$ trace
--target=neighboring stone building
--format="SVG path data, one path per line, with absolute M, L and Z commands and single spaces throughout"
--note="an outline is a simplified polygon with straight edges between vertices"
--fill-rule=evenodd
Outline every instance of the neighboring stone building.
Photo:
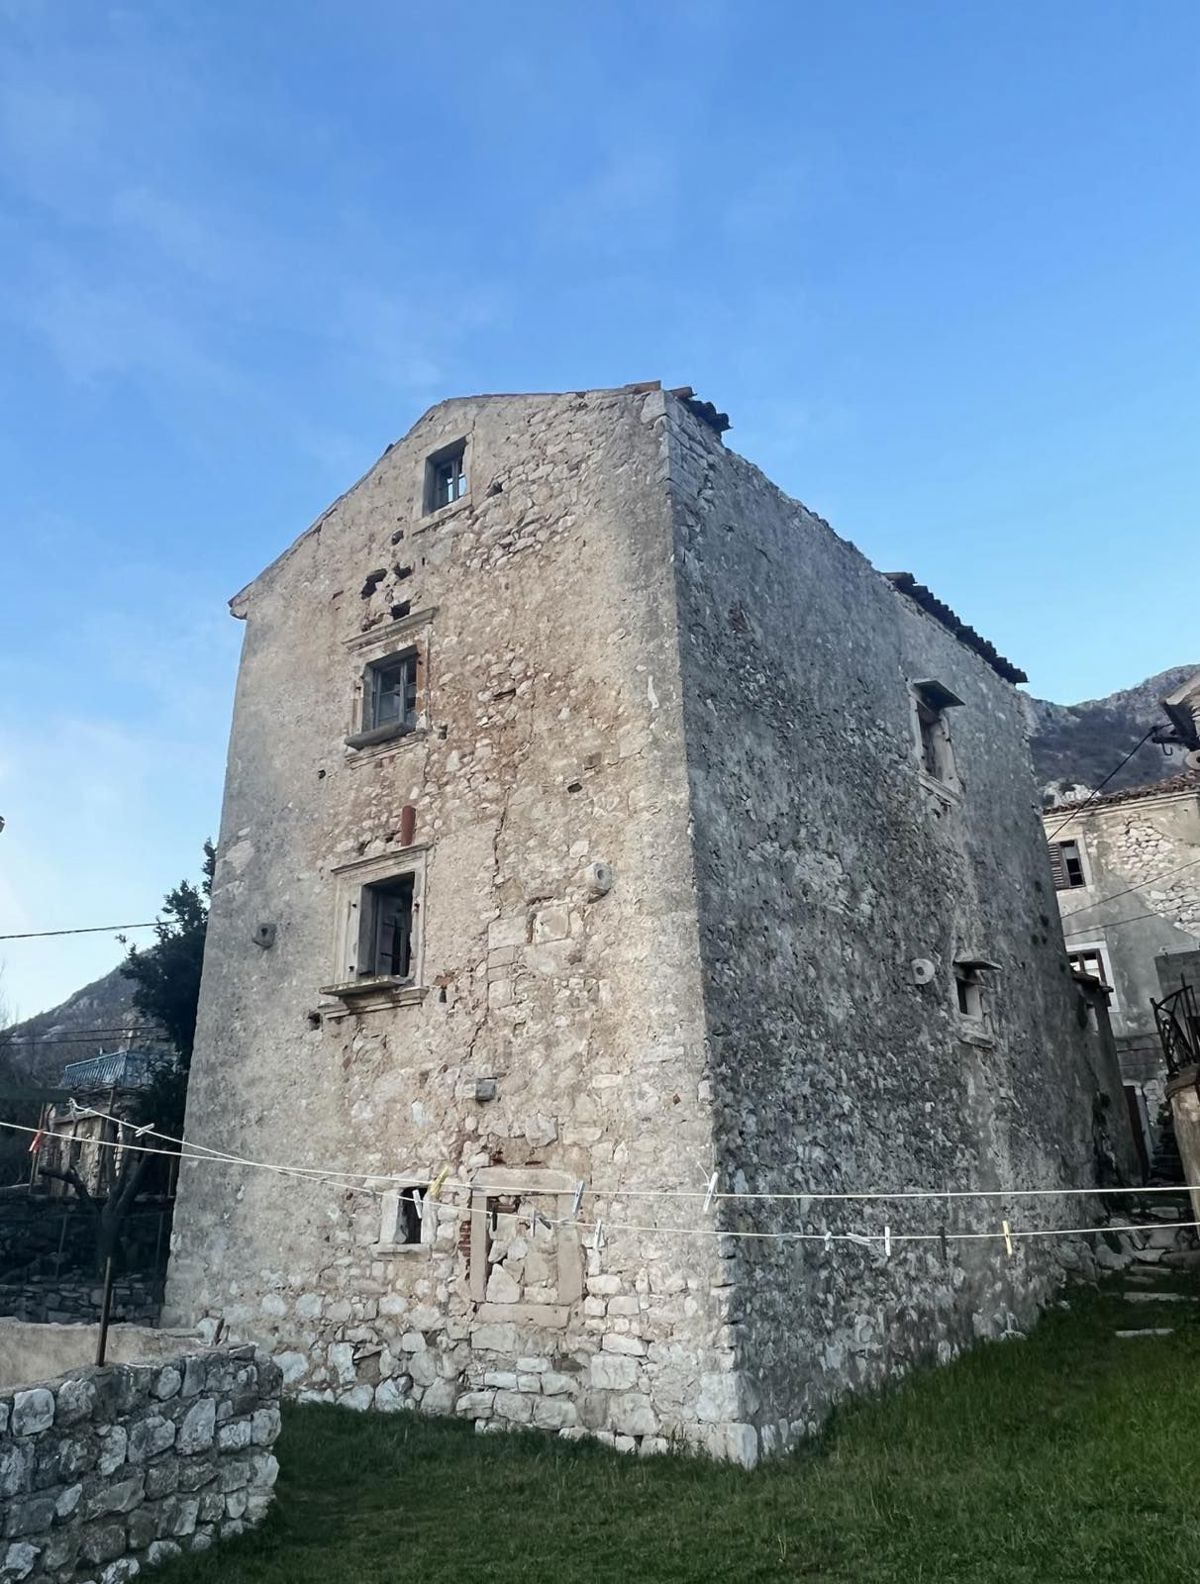
M 323 1398 L 553 1428 L 653 1451 L 674 1436 L 746 1462 L 811 1430 L 840 1393 L 1028 1321 L 1081 1245 L 1018 1240 L 1008 1257 L 1001 1229 L 1078 1225 L 1078 1199 L 866 1204 L 705 1196 L 713 1172 L 722 1191 L 785 1193 L 1091 1184 L 1100 1088 L 1120 1104 L 1116 1074 L 1097 1070 L 1086 1015 L 1064 954 L 1012 667 L 908 576 L 881 577 L 854 547 L 722 444 L 723 418 L 708 405 L 652 385 L 560 395 L 478 397 L 438 404 L 232 605 L 247 620 L 189 1101 L 189 1138 L 251 1159 L 375 1178 L 314 1180 L 210 1161 L 183 1164 L 168 1301 L 175 1317 L 269 1345 L 293 1388 Z M 990 1230 L 996 1242 L 941 1242 L 940 1230 Z
M 1073 961 L 1111 988 L 1110 1011 L 1128 1103 L 1142 1155 L 1148 1166 L 1152 1158 L 1167 1075 L 1152 1005 L 1186 982 L 1200 991 L 1200 773 L 1189 771 L 1141 788 L 1096 797 L 1077 809 L 1057 808 L 1043 814 L 1068 950 Z
M 120 1175 L 124 1153 L 132 1143 L 132 1124 L 145 1121 L 145 1100 L 158 1075 L 174 1065 L 174 1059 L 155 1051 L 129 1049 L 102 1053 L 65 1065 L 60 1086 L 70 1097 L 67 1101 L 48 1104 L 43 1108 L 34 1167 L 35 1184 L 43 1168 L 76 1171 L 91 1196 L 105 1198 Z M 144 1192 L 172 1193 L 177 1161 L 176 1156 L 150 1158 L 143 1176 Z M 60 1178 L 44 1177 L 40 1182 L 53 1195 L 73 1195 L 73 1187 Z

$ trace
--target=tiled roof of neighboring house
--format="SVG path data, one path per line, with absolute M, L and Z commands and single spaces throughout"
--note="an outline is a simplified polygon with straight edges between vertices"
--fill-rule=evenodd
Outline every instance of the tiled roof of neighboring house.
M 934 618 L 967 647 L 975 651 L 1002 678 L 1012 683 L 1028 682 L 1028 675 L 997 652 L 994 646 L 966 624 L 925 585 L 918 583 L 914 575 L 908 572 L 884 573 L 894 587 Z
M 168 1066 L 174 1066 L 173 1059 L 151 1052 L 130 1050 L 99 1054 L 94 1057 L 69 1063 L 64 1068 L 62 1084 L 64 1088 L 79 1090 L 115 1087 L 120 1088 L 143 1088 L 152 1083 L 157 1072 Z
M 1185 771 L 1158 781 L 1099 795 L 1087 802 L 1086 810 L 1082 799 L 1077 807 L 1081 815 L 1096 808 L 1156 797 L 1190 793 L 1200 794 L 1200 772 Z M 1051 814 L 1061 812 L 1060 808 L 1047 812 Z M 1071 808 L 1066 803 L 1062 808 Z

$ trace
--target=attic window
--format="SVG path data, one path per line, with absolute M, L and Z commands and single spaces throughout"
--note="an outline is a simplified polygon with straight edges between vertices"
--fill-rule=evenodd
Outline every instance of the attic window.
M 427 513 L 439 510 L 460 500 L 467 494 L 468 482 L 466 463 L 466 444 L 465 439 L 431 455 L 426 462 L 425 509 Z
M 913 683 L 912 690 L 922 769 L 929 778 L 944 783 L 954 783 L 955 767 L 948 722 L 948 711 L 962 706 L 964 702 L 938 681 L 927 680 Z

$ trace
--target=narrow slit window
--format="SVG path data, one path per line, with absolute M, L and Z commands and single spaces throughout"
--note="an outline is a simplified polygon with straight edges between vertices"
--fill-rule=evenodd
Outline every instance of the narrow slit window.
M 986 974 L 996 971 L 998 964 L 982 958 L 961 958 L 954 962 L 955 989 L 957 1010 L 961 1017 L 986 1028 L 987 1007 L 986 994 Z
M 916 682 L 912 686 L 922 768 L 929 778 L 945 783 L 955 781 L 955 767 L 949 727 L 949 711 L 962 706 L 962 700 L 937 681 Z
M 958 1009 L 963 1016 L 975 1019 L 982 1019 L 982 986 L 977 972 L 969 969 L 958 969 L 956 973 L 956 989 Z
M 410 1185 L 400 1190 L 396 1228 L 395 1243 L 412 1246 L 421 1243 L 427 1189 L 426 1185 Z

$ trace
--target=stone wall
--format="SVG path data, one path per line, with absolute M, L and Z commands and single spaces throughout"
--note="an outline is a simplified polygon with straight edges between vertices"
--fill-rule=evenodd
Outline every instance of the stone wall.
M 1100 949 L 1113 983 L 1111 1015 L 1126 1083 L 1140 1095 L 1147 1129 L 1147 1147 L 1152 1154 L 1160 1142 L 1158 1123 L 1166 1098 L 1166 1071 L 1151 1002 L 1162 997 L 1168 979 L 1174 989 L 1180 981 L 1170 965 L 1185 962 L 1200 938 L 1200 794 L 1200 782 L 1191 790 L 1180 790 L 1174 780 L 1167 789 L 1148 788 L 1142 795 L 1119 794 L 1080 811 L 1065 827 L 1066 812 L 1059 808 L 1043 817 L 1049 839 L 1074 840 L 1081 846 L 1086 884 L 1057 893 L 1068 947 L 1073 950 Z
M 199 1551 L 262 1520 L 271 1501 L 278 1466 L 271 1450 L 279 1430 L 279 1370 L 268 1358 L 248 1347 L 187 1354 L 151 1364 L 115 1364 L 76 1370 L 55 1381 L 0 1390 L 0 1577 L 32 1584 L 67 1584 L 84 1579 L 113 1584 L 136 1575 L 143 1567 L 184 1551 Z
M 577 396 L 479 399 L 437 407 L 235 604 L 247 621 L 189 1098 L 188 1137 L 256 1158 L 380 1173 L 362 1192 L 190 1160 L 183 1164 L 167 1310 L 272 1349 L 292 1391 L 350 1405 L 460 1412 L 487 1423 L 535 1423 L 653 1446 L 672 1434 L 724 1448 L 708 1383 L 729 1367 L 714 1240 L 625 1233 L 624 1223 L 694 1218 L 695 1207 L 622 1198 L 613 1188 L 704 1184 L 712 1169 L 682 741 L 661 393 L 598 392 Z M 397 1004 L 349 1009 L 320 991 L 338 977 L 335 939 L 348 879 L 394 862 L 423 864 L 420 984 Z M 385 748 L 346 749 L 363 657 L 416 643 L 422 660 L 418 730 Z M 419 1245 L 397 1245 L 388 1226 L 385 1173 L 406 1173 L 427 1184 L 446 1166 L 454 1183 L 496 1173 L 485 1248 L 472 1258 L 469 1201 L 453 1186 L 429 1209 Z M 470 497 L 428 518 L 419 503 L 425 457 L 467 435 Z M 560 1240 L 530 1225 L 532 1209 L 569 1214 L 576 1180 L 602 1190 Z M 264 951 L 251 938 L 260 920 L 276 925 L 275 945 Z M 608 1223 L 604 1249 L 590 1250 L 597 1213 Z M 555 1172 L 563 1196 L 528 1175 Z M 404 806 L 416 811 L 411 843 L 405 843 Z
M 1019 698 L 987 663 L 896 590 L 861 554 L 676 404 L 671 409 L 671 485 L 675 503 L 683 683 L 714 1128 L 723 1181 L 758 1194 L 1088 1184 L 1094 1182 L 1093 1095 L 1106 1087 L 1116 1127 L 1126 1129 L 1112 1053 L 1090 1038 L 1062 947 Z M 773 1448 L 812 1428 L 838 1393 L 878 1381 L 920 1356 L 947 1357 L 968 1342 L 1025 1324 L 1062 1273 L 1054 1245 L 1026 1243 L 1008 1260 L 1002 1242 L 940 1245 L 939 1233 L 1077 1223 L 1081 1202 L 1012 1200 L 918 1207 L 747 1201 L 724 1210 L 731 1233 L 808 1233 L 813 1242 L 731 1238 L 727 1265 L 736 1366 L 731 1416 Z M 962 702 L 948 711 L 954 774 L 944 782 L 923 771 L 911 684 L 934 679 Z M 959 1014 L 954 960 L 985 960 L 983 1021 Z M 897 1239 L 888 1258 L 882 1248 L 822 1247 L 823 1230 L 881 1235 L 886 1224 Z M 915 959 L 934 965 L 929 982 L 914 981 Z M 906 1231 L 931 1235 L 929 1243 L 902 1243 Z
M 857 1250 L 828 1261 L 767 1244 L 751 1259 L 701 1206 L 716 1165 L 729 1185 L 806 1183 L 1078 1181 L 1090 1158 L 1090 1077 L 1056 926 L 1016 697 L 985 666 L 901 598 L 826 527 L 779 494 L 663 391 L 628 390 L 446 402 L 428 415 L 233 604 L 246 623 L 189 1099 L 188 1138 L 250 1159 L 371 1174 L 358 1183 L 281 1176 L 213 1161 L 184 1161 L 167 1299 L 171 1317 L 271 1349 L 291 1391 L 355 1406 L 461 1413 L 484 1425 L 533 1424 L 651 1451 L 675 1437 L 746 1461 L 813 1422 L 834 1392 L 879 1377 L 917 1351 L 1004 1329 L 1053 1279 L 1048 1262 L 898 1257 L 888 1272 Z M 415 982 L 399 991 L 344 994 L 362 885 L 411 873 L 418 912 Z M 920 664 L 963 692 L 965 796 L 945 817 L 922 801 L 904 679 Z M 960 924 L 1011 983 L 991 1041 L 960 1041 L 945 1003 L 947 960 Z M 417 723 L 404 738 L 355 747 L 364 664 L 409 649 L 417 653 Z M 464 439 L 470 494 L 432 514 L 421 500 L 427 458 Z M 426 1188 L 448 1170 L 450 1182 L 401 1238 L 396 1177 Z M 898 980 L 914 955 L 936 956 L 944 977 L 926 997 Z
M 0 1283 L 0 1315 L 34 1323 L 76 1323 L 97 1321 L 101 1311 L 103 1288 L 99 1282 L 40 1277 L 30 1281 Z M 113 1321 L 144 1326 L 157 1325 L 162 1304 L 162 1282 L 158 1278 L 129 1275 L 114 1279 L 111 1317 Z
M 1148 789 L 1143 796 L 1120 795 L 1079 812 L 1061 831 L 1060 840 L 1074 839 L 1082 846 L 1086 885 L 1058 892 L 1058 901 L 1071 950 L 1101 943 L 1106 949 L 1113 976 L 1112 1020 L 1117 1038 L 1131 1044 L 1157 1040 L 1150 1000 L 1162 996 L 1158 961 L 1162 956 L 1196 949 L 1200 935 L 1200 815 L 1200 783 L 1192 791 Z M 1065 811 L 1057 809 L 1044 817 L 1047 834 L 1064 825 Z

